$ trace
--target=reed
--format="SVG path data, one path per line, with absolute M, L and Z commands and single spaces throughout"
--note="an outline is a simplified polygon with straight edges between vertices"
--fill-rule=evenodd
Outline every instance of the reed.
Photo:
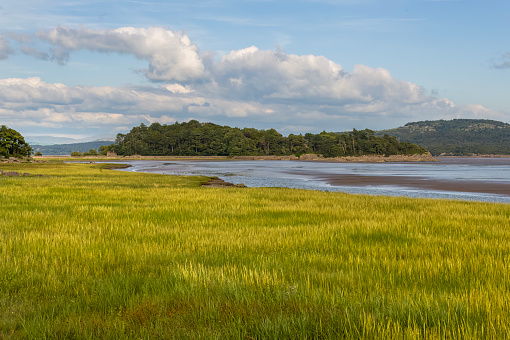
M 0 179 L 0 338 L 13 339 L 72 338 L 78 339 L 191 338 L 293 339 L 298 338 L 404 338 L 408 339 L 481 338 L 510 338 L 510 205 L 394 197 L 379 197 L 279 188 L 204 188 L 199 186 L 206 178 L 133 173 L 107 170 L 96 164 L 2 164 L 3 169 L 45 175 Z

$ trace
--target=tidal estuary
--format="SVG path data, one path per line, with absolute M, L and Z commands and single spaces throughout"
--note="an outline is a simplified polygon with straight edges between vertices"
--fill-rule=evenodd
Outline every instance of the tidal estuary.
M 281 187 L 328 191 L 337 191 L 358 194 L 436 198 L 510 203 L 510 158 L 439 158 L 441 162 L 407 163 L 344 163 L 285 161 L 204 161 L 197 160 L 181 161 L 121 161 L 132 166 L 122 171 L 147 172 L 174 175 L 193 175 L 216 176 L 233 184 L 243 183 L 249 187 Z

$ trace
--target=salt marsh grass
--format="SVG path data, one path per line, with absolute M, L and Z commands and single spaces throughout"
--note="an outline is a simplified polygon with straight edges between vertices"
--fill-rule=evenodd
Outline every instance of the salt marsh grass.
M 202 177 L 183 177 L 110 171 L 92 164 L 12 164 L 2 168 L 44 175 L 40 177 L 0 178 L 0 339 L 45 338 L 95 339 L 210 338 L 269 339 L 324 338 L 380 339 L 510 338 L 510 205 L 499 204 L 368 196 L 274 188 L 201 188 Z

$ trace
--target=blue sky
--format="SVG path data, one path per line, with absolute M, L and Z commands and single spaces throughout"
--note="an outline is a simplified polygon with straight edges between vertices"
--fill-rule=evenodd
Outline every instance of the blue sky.
M 316 0 L 274 1 L 270 0 L 154 1 L 81 1 L 25 0 L 0 3 L 0 123 L 20 131 L 28 140 L 38 141 L 40 135 L 57 142 L 67 138 L 86 140 L 114 136 L 142 123 L 148 125 L 154 122 L 170 124 L 191 119 L 238 127 L 275 128 L 283 134 L 370 128 L 376 130 L 400 126 L 410 121 L 461 118 L 480 118 L 510 121 L 510 2 L 505 0 L 491 1 L 447 0 Z

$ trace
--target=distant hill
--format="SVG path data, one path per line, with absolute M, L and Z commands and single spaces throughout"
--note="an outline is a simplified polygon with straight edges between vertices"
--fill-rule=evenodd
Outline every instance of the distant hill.
M 70 155 L 74 151 L 83 152 L 87 152 L 91 149 L 98 150 L 100 146 L 105 145 L 109 145 L 113 143 L 113 141 L 102 140 L 104 141 L 96 141 L 80 143 L 66 144 L 44 145 L 31 145 L 35 153 L 39 151 L 44 155 Z
M 376 136 L 382 136 L 386 134 L 397 137 L 401 142 L 406 141 L 420 146 L 426 149 L 436 156 L 442 154 L 464 156 L 475 154 L 493 154 L 510 155 L 510 124 L 493 120 L 471 119 L 456 119 L 452 120 L 442 120 L 411 122 L 401 127 L 376 132 Z M 70 155 L 72 151 L 87 152 L 91 149 L 98 150 L 101 145 L 110 145 L 114 141 L 105 140 L 81 143 L 46 145 L 31 144 L 35 154 L 38 150 L 44 155 Z
M 375 135 L 382 136 L 386 134 L 397 137 L 400 141 L 407 141 L 418 145 L 428 150 L 435 156 L 443 154 L 452 155 L 493 154 L 510 155 L 510 124 L 492 120 L 470 119 L 456 119 L 452 120 L 443 120 L 411 122 L 402 127 L 386 130 L 378 131 Z

